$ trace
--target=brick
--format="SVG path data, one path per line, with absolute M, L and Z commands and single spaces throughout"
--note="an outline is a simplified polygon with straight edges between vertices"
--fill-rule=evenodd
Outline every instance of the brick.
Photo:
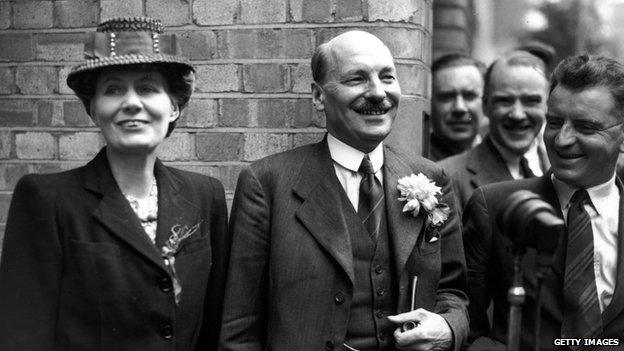
M 241 10 L 241 22 L 246 24 L 255 23 L 286 23 L 286 0 L 240 0 Z
M 8 131 L 0 131 L 0 159 L 6 159 L 10 157 L 11 155 L 12 138 L 12 134 Z
M 402 22 L 407 22 L 424 25 L 427 12 L 429 7 L 425 0 L 368 0 L 368 17 L 370 21 L 375 21 L 379 20 L 383 21 Z
M 304 0 L 290 0 L 290 15 L 295 22 L 328 22 L 332 21 L 332 0 L 318 0 L 314 1 Z
M 283 36 L 285 30 L 265 29 L 258 29 L 255 33 L 256 35 L 254 44 L 256 53 L 255 58 L 279 58 L 285 56 L 285 39 Z
M 205 161 L 236 161 L 241 159 L 244 139 L 242 133 L 202 133 L 196 135 L 196 154 L 199 159 Z
M 418 65 L 396 64 L 397 72 L 397 78 L 400 84 L 403 95 L 416 95 L 427 96 L 427 86 L 429 74 L 429 71 Z
M 66 67 L 61 67 L 59 71 L 59 93 L 61 94 L 70 95 L 74 95 L 74 94 L 73 90 L 66 84 L 68 74 L 70 73 L 72 67 L 70 66 L 64 66 Z
M 464 9 L 460 8 L 452 7 L 438 7 L 434 13 L 434 21 L 436 28 L 442 27 L 446 27 L 467 28 L 467 15 Z
M 11 3 L 7 2 L 0 2 L 0 29 L 6 29 L 10 28 L 11 24 Z
M 250 99 L 221 99 L 220 102 L 219 121 L 218 125 L 224 127 L 244 127 L 251 126 L 251 120 L 257 115 L 256 110 L 250 106 Z
M 99 0 L 56 0 L 54 3 L 54 12 L 55 26 L 65 28 L 94 26 L 98 24 L 98 10 Z
M 82 102 L 77 100 L 63 102 L 63 120 L 65 126 L 80 127 L 86 127 L 95 126 L 95 125 L 89 115 L 88 115 Z
M 216 115 L 217 105 L 215 100 L 209 99 L 191 99 L 189 104 L 185 110 L 183 115 L 178 121 L 177 125 L 183 127 L 206 128 L 213 127 L 216 123 Z
M 13 33 L 9 34 L 0 34 L 0 61 L 26 61 L 34 59 L 34 51 L 33 38 L 31 34 L 17 33 Z
M 128 16 L 143 16 L 143 1 L 113 0 L 100 0 L 100 18 L 103 20 L 108 19 L 113 17 Z
M 222 182 L 226 191 L 233 193 L 236 187 L 239 174 L 245 165 L 223 165 L 218 168 L 218 174 L 219 174 L 217 178 Z
M 16 142 L 15 140 L 16 154 L 18 159 L 53 159 L 55 156 L 55 142 L 54 138 L 50 133 L 38 132 L 28 132 L 26 133 L 22 133 L 16 134 Z
M 53 101 L 46 100 L 36 101 L 36 115 L 35 113 L 36 118 L 33 125 L 40 126 L 51 126 L 54 116 L 54 110 L 55 106 Z
M 178 41 L 183 55 L 192 60 L 208 60 L 217 57 L 217 35 L 212 31 L 193 30 L 182 32 L 177 34 Z
M 10 67 L 0 67 L 0 95 L 7 95 L 15 93 L 16 89 L 14 75 L 14 69 Z
M 203 0 L 195 0 L 193 3 L 193 21 L 199 25 L 219 25 L 236 23 L 239 16 L 239 10 L 238 1 L 225 1 Z
M 23 163 L 7 163 L 0 165 L 0 190 L 13 190 L 19 179 L 30 172 L 28 165 Z
M 440 6 L 451 6 L 464 7 L 464 8 L 469 6 L 469 2 L 472 0 L 437 0 L 433 3 L 436 9 Z
M 325 132 L 318 132 L 316 133 L 296 133 L 293 137 L 293 148 L 309 144 L 316 143 L 322 140 L 325 134 Z
M 257 40 L 256 31 L 248 29 L 240 30 L 229 30 L 225 32 L 222 47 L 222 51 L 227 58 L 241 58 L 245 59 L 252 58 L 256 58 L 257 54 Z
M 243 68 L 243 87 L 245 92 L 283 92 L 288 91 L 288 71 L 287 66 L 276 64 L 256 64 L 252 65 L 245 65 Z
M 434 49 L 439 48 L 445 48 L 452 49 L 456 52 L 461 52 L 465 53 L 468 52 L 468 37 L 463 29 L 459 29 L 439 28 L 434 31 L 433 36 Z
M 300 64 L 291 67 L 291 72 L 292 92 L 299 93 L 311 93 L 311 84 L 313 81 L 312 75 L 311 68 L 309 64 Z
M 197 92 L 212 92 L 239 91 L 239 86 L 238 69 L 237 65 L 231 64 L 225 64 L 221 65 L 200 65 L 196 66 L 197 75 L 196 88 Z
M 160 19 L 165 26 L 175 26 L 190 23 L 189 4 L 189 0 L 146 0 L 145 3 L 146 15 L 150 17 Z
M 252 161 L 277 153 L 290 149 L 289 134 L 260 133 L 248 133 L 245 135 L 244 156 L 244 161 Z
M 85 161 L 77 163 L 75 162 L 51 163 L 46 163 L 38 162 L 32 165 L 32 172 L 37 173 L 56 173 L 72 169 L 80 166 L 86 163 Z
M 90 160 L 96 155 L 104 144 L 103 140 L 99 133 L 93 132 L 81 132 L 77 133 L 68 133 L 64 134 L 59 137 L 59 158 L 62 160 Z
M 34 108 L 33 102 L 29 100 L 19 99 L 0 99 L 0 125 L 4 127 L 27 126 L 31 126 L 33 122 Z
M 363 19 L 363 14 L 362 1 L 344 0 L 336 0 L 335 18 L 338 20 L 349 21 L 358 21 Z
M 377 28 L 371 31 L 375 35 L 387 45 L 394 58 L 415 59 L 421 59 L 423 54 L 422 49 L 423 34 L 420 30 L 403 28 Z
M 284 40 L 284 49 L 286 58 L 301 58 L 309 60 L 311 57 L 315 47 L 313 44 L 312 31 L 307 29 L 292 29 L 292 30 L 283 30 Z
M 84 57 L 84 37 L 82 34 L 70 33 L 56 33 L 52 34 L 40 34 L 36 36 L 36 58 L 45 61 L 82 61 Z
M 258 111 L 257 118 L 259 127 L 276 128 L 293 127 L 300 128 L 312 126 L 312 117 L 311 104 L 309 99 L 260 99 L 258 102 Z
M 23 1 L 15 2 L 13 8 L 13 23 L 15 28 L 53 28 L 53 1 L 35 1 L 27 0 Z
M 49 94 L 53 93 L 57 90 L 58 82 L 58 75 L 56 69 L 53 67 L 31 66 L 23 66 L 16 69 L 16 84 L 21 94 L 30 95 Z
M 9 210 L 12 194 L 0 194 L 0 221 L 1 223 L 5 223 L 7 219 L 7 217 Z
M 183 132 L 175 132 L 165 139 L 162 145 L 158 149 L 158 156 L 163 160 L 171 161 L 176 160 L 190 160 L 192 152 L 192 143 L 194 139 L 191 134 Z

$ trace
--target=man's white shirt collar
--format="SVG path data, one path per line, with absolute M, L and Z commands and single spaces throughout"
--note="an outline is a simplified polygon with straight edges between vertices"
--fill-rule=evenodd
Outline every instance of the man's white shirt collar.
M 343 167 L 353 172 L 357 173 L 365 153 L 364 153 L 341 141 L 332 135 L 328 133 L 327 140 L 330 153 L 332 160 L 334 161 Z M 381 141 L 378 146 L 368 154 L 375 172 L 376 173 L 383 167 L 383 144 Z
M 615 180 L 615 174 L 606 182 L 586 189 L 590 198 L 594 209 L 598 215 L 605 216 L 618 215 L 617 213 L 613 214 L 613 204 L 617 204 L 619 201 L 619 192 Z M 578 188 L 570 186 L 570 185 L 560 180 L 553 174 L 551 174 L 551 178 L 556 191 L 562 212 L 567 213 L 567 209 L 569 208 L 571 197 Z

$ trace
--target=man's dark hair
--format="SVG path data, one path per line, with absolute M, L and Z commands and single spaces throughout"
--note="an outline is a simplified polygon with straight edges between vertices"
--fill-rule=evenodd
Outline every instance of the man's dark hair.
M 444 55 L 436 59 L 432 64 L 432 73 L 434 76 L 436 72 L 443 69 L 457 67 L 468 66 L 472 66 L 476 67 L 482 76 L 485 74 L 486 67 L 482 62 L 471 57 L 463 54 L 457 53 L 453 53 Z
M 315 83 L 322 84 L 326 76 L 329 65 L 330 57 L 329 49 L 327 43 L 325 43 L 316 47 L 311 60 L 311 66 L 313 79 Z
M 616 113 L 621 117 L 624 117 L 624 65 L 613 59 L 602 56 L 597 56 L 585 54 L 566 58 L 557 65 L 551 77 L 550 93 L 559 85 L 574 92 L 579 92 L 591 88 L 603 86 L 609 90 L 614 100 Z
M 496 60 L 490 65 L 486 71 L 484 79 L 484 89 L 483 96 L 484 100 L 488 98 L 491 90 L 491 79 L 492 73 L 496 65 L 504 64 L 508 66 L 520 66 L 533 68 L 542 74 L 546 80 L 548 80 L 544 61 L 532 54 L 526 51 L 518 50 L 519 51 L 514 51 Z

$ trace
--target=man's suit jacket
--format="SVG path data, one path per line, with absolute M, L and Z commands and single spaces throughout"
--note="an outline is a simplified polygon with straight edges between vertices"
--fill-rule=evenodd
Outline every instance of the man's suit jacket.
M 489 135 L 484 138 L 484 141 L 475 147 L 460 154 L 445 159 L 439 162 L 439 163 L 451 178 L 454 192 L 457 198 L 460 211 L 464 208 L 470 197 L 476 188 L 484 185 L 513 179 L 502 157 L 495 147 Z
M 169 350 L 216 349 L 221 315 L 222 299 L 230 241 L 227 235 L 227 217 L 223 186 L 215 179 L 166 167 L 157 160 L 155 171 L 158 187 L 158 205 L 157 242 L 161 243 L 170 236 L 172 225 L 192 226 L 200 222 L 199 230 L 182 242 L 175 258 L 175 268 L 182 287 L 180 304 L 176 306 L 169 272 L 158 249 L 150 240 L 113 178 L 104 149 L 86 166 L 62 173 L 42 175 L 27 175 L 21 179 L 15 189 L 7 223 L 0 272 L 0 349 L 4 351 L 43 350 Z
M 225 300 L 221 344 L 222 350 L 306 350 L 337 349 L 344 342 L 353 292 L 354 271 L 350 232 L 362 224 L 336 176 L 326 140 L 319 143 L 305 146 L 260 160 L 241 172 L 233 204 L 230 224 L 233 237 L 232 253 Z M 389 236 L 394 256 L 393 264 L 397 274 L 398 312 L 405 312 L 409 309 L 408 282 L 410 276 L 418 275 L 416 305 L 442 315 L 453 329 L 457 349 L 467 335 L 467 322 L 464 272 L 465 266 L 459 220 L 454 210 L 440 230 L 440 240 L 431 243 L 423 238 L 423 214 L 416 217 L 402 211 L 403 203 L 398 201 L 397 179 L 422 172 L 443 189 L 442 201 L 454 206 L 450 183 L 442 171 L 431 162 L 422 158 L 412 161 L 385 146 L 383 172 Z
M 504 209 L 509 196 L 517 190 L 525 189 L 540 195 L 563 218 L 558 200 L 550 176 L 550 171 L 543 177 L 504 182 L 485 186 L 476 190 L 466 206 L 463 216 L 464 222 L 464 241 L 468 271 L 468 289 L 470 304 L 468 308 L 470 316 L 470 339 L 483 336 L 506 344 L 508 312 L 507 293 L 512 284 L 513 272 L 513 256 L 511 252 L 511 240 L 500 231 L 496 220 Z M 559 337 L 562 318 L 562 288 L 565 266 L 566 234 L 559 236 L 557 250 L 553 256 L 551 267 L 544 276 L 541 301 L 541 347 L 545 350 L 553 350 L 553 339 Z M 530 247 L 522 259 L 523 281 L 526 292 L 526 299 L 522 309 L 522 323 L 521 350 L 531 350 L 533 343 L 537 281 L 535 268 L 536 251 Z M 612 301 L 603 313 L 605 337 L 624 337 L 624 279 L 618 279 Z M 618 252 L 618 272 L 624 272 L 624 198 L 622 194 L 622 185 L 618 178 L 617 184 L 620 191 L 620 210 Z M 490 328 L 486 313 L 491 298 L 493 305 L 493 329 Z M 482 346 L 489 344 L 483 339 L 474 343 Z M 618 273 L 618 278 L 622 278 L 622 274 Z

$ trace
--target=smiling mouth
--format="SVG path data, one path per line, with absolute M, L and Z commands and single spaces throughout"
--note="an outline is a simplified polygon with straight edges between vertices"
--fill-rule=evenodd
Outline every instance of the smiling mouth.
M 353 110 L 358 113 L 364 115 L 381 115 L 385 114 L 390 111 L 391 108 L 383 109 L 360 109 L 354 108 Z
M 562 159 L 576 159 L 584 156 L 583 154 L 571 153 L 566 153 L 556 152 L 557 156 Z
M 148 124 L 148 122 L 147 121 L 139 120 L 124 120 L 117 123 L 117 125 L 124 127 L 128 127 L 132 128 L 133 127 L 137 127 Z

